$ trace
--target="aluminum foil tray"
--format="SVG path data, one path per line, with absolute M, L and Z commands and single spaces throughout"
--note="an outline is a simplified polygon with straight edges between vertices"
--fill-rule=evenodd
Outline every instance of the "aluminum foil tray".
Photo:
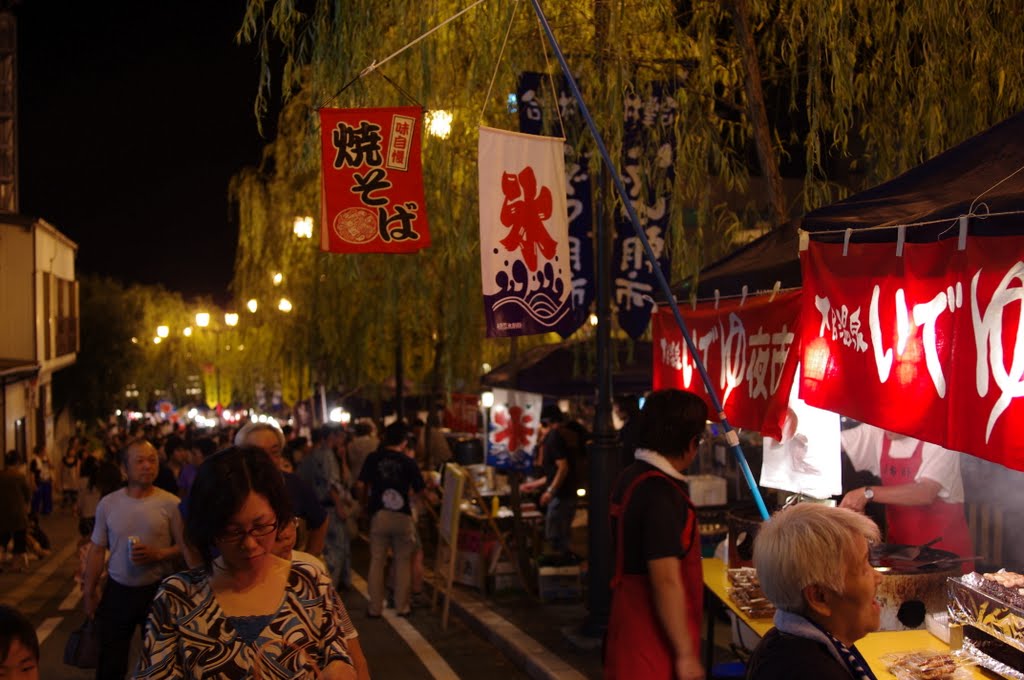
M 948 607 L 951 623 L 971 626 L 989 635 L 996 641 L 1012 648 L 1019 654 L 1024 653 L 1024 609 L 1006 602 L 993 592 L 993 588 L 986 586 L 982 576 L 976 572 L 964 576 L 947 580 Z M 971 653 L 981 662 L 992 659 L 975 645 L 969 645 L 965 638 L 965 650 Z M 1024 679 L 1024 667 L 1013 669 L 1019 674 L 1006 676 Z
M 1024 680 L 1024 671 L 1019 670 L 1013 666 L 992 657 L 988 653 L 996 651 L 983 640 L 976 640 L 965 637 L 963 641 L 961 652 L 980 666 L 996 673 L 1002 677 L 1011 680 Z M 1002 644 L 991 639 L 989 641 L 997 645 Z

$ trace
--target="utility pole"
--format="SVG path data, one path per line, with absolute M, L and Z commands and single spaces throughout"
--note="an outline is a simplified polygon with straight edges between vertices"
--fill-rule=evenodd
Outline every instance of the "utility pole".
M 611 242 L 608 226 L 613 224 L 612 213 L 614 203 L 610 198 L 608 169 L 595 157 L 599 165 L 595 215 L 595 246 L 596 312 L 598 320 L 596 341 L 597 383 L 593 439 L 589 453 L 588 530 L 588 561 L 587 614 L 580 632 L 589 637 L 603 638 L 610 614 L 611 544 L 609 513 L 611 487 L 618 450 L 617 436 L 612 423 L 611 306 L 609 267 Z M 607 0 L 595 0 L 595 44 L 597 48 L 597 72 L 602 82 L 606 82 L 605 75 L 604 43 L 609 32 L 610 10 Z

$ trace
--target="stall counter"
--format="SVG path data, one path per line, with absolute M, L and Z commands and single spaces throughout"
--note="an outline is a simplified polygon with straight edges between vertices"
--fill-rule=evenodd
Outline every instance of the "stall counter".
M 895 676 L 887 672 L 880 658 L 886 654 L 903 651 L 928 650 L 949 652 L 949 646 L 925 630 L 910 630 L 906 631 L 888 631 L 871 633 L 856 643 L 858 648 L 879 680 L 895 680 Z M 773 627 L 771 619 L 753 619 L 741 611 L 728 596 L 728 579 L 724 562 L 716 558 L 705 558 L 702 562 L 704 583 L 707 590 L 726 607 L 761 637 Z M 981 668 L 970 666 L 971 677 L 982 680 L 994 677 L 985 673 Z

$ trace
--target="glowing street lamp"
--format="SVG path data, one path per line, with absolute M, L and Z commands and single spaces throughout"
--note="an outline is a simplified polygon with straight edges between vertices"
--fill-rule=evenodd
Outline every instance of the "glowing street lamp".
M 191 326 L 188 326 L 184 328 L 182 332 L 185 337 L 191 337 L 193 332 Z
M 167 338 L 169 335 L 169 327 L 166 325 L 159 325 L 156 330 L 157 336 L 161 338 Z
M 206 312 L 199 312 L 195 316 L 196 325 L 202 328 L 208 327 L 210 322 L 210 314 Z
M 293 307 L 292 303 L 286 298 L 281 298 L 278 304 L 278 309 L 282 312 L 288 313 L 292 311 Z
M 425 116 L 425 120 L 428 133 L 433 136 L 443 139 L 448 138 L 451 132 L 453 117 L 452 112 L 445 110 L 437 110 L 433 111 L 428 111 Z
M 279 272 L 274 272 L 272 279 L 274 285 L 277 286 L 281 284 L 283 280 L 283 274 Z
M 154 337 L 153 340 L 154 344 L 159 344 L 162 342 L 162 338 L 158 336 L 156 337 Z
M 236 313 L 230 312 L 224 314 L 224 321 L 227 326 L 232 327 L 237 326 L 239 319 L 239 315 Z
M 297 216 L 294 220 L 293 227 L 293 231 L 296 236 L 300 238 L 311 238 L 313 234 L 313 218 L 310 216 Z
M 256 313 L 258 306 L 258 302 L 255 298 L 248 300 L 246 306 L 250 313 Z

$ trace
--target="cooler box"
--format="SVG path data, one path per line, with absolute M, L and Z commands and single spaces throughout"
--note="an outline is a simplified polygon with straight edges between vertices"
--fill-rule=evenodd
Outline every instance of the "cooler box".
M 542 601 L 573 599 L 579 599 L 582 595 L 581 569 L 578 564 L 568 566 L 543 566 L 538 568 L 539 596 Z

